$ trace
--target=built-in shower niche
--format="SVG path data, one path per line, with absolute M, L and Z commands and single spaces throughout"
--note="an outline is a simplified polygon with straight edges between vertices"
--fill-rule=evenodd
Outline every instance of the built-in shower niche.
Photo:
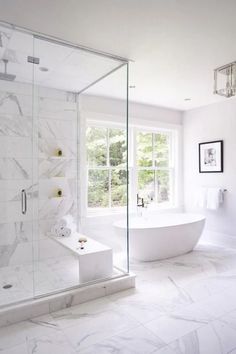
M 82 109 L 80 101 L 81 97 L 92 84 L 97 83 L 97 94 L 101 96 L 109 94 L 109 87 L 100 85 L 101 79 L 121 69 L 127 73 L 127 60 L 97 54 L 92 51 L 82 50 L 78 47 L 35 35 L 29 31 L 25 31 L 4 23 L 0 27 L 2 42 L 0 54 L 0 72 L 4 71 L 4 59 L 7 64 L 7 72 L 11 77 L 11 81 L 2 80 L 5 76 L 0 76 L 0 240 L 0 307 L 70 289 L 105 278 L 120 277 L 128 272 L 127 266 L 122 271 L 116 261 L 116 252 L 109 228 L 104 227 L 102 240 L 96 232 L 91 232 L 89 225 L 97 219 L 99 230 L 104 218 L 96 219 L 92 218 L 88 211 L 87 193 L 88 189 L 86 147 L 86 127 L 88 120 L 83 118 L 89 116 L 92 121 L 95 117 L 93 103 Z M 76 223 L 76 232 L 85 234 L 91 241 L 84 248 L 91 258 L 89 267 L 86 262 L 81 262 L 78 255 L 71 246 L 63 244 L 64 240 L 54 239 L 50 233 L 52 226 L 66 215 L 71 215 Z M 81 276 L 81 271 L 84 266 L 90 270 L 93 263 L 96 269 L 102 269 L 103 262 L 109 265 L 107 273 L 98 272 L 96 276 Z M 117 240 L 117 244 L 123 243 L 123 255 L 127 263 L 127 239 L 123 241 Z M 127 113 L 124 109 L 123 125 L 127 130 Z M 127 77 L 121 84 L 127 94 Z M 65 242 L 73 242 L 78 236 L 69 236 Z M 97 253 L 99 260 L 96 265 L 93 253 Z M 124 97 L 124 108 L 127 104 L 127 97 Z M 94 243 L 94 249 L 88 249 Z M 127 212 L 122 213 L 127 217 Z

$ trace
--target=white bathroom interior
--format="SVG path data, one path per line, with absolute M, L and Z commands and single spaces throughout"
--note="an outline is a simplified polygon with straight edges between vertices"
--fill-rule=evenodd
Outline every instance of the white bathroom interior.
M 127 213 L 127 152 L 126 133 L 127 121 L 127 61 L 88 51 L 46 39 L 6 26 L 1 27 L 1 52 L 4 68 L 1 80 L 1 212 L 1 305 L 17 302 L 75 287 L 84 283 L 128 274 L 127 243 L 126 235 L 119 239 L 115 237 L 112 225 L 117 216 L 125 220 Z M 95 91 L 97 95 L 107 92 L 115 77 L 117 94 L 123 97 L 118 112 L 114 110 L 113 114 L 94 112 L 94 107 L 98 103 L 92 95 Z M 118 216 L 108 213 L 112 208 L 117 209 Z
M 106 35 L 99 40 L 101 51 L 95 40 L 78 42 L 69 30 L 63 35 L 57 22 L 57 32 L 49 23 L 45 30 L 37 21 L 35 26 L 16 19 L 10 5 L 6 5 L 6 18 L 2 17 L 0 25 L 0 325 L 0 348 L 4 353 L 53 353 L 60 349 L 64 353 L 114 353 L 203 354 L 236 353 L 236 286 L 236 217 L 235 141 L 236 121 L 236 50 L 232 44 L 235 33 L 232 14 L 236 7 L 231 0 L 226 15 L 227 20 L 222 38 L 215 40 L 220 30 L 217 25 L 222 9 L 217 0 L 216 22 L 212 22 L 213 33 L 206 18 L 200 19 L 202 14 L 209 14 L 201 2 L 201 12 L 187 5 L 186 13 L 181 9 L 184 21 L 175 23 L 171 15 L 163 20 L 161 33 L 156 33 L 161 50 L 152 52 L 144 38 L 141 47 L 131 29 L 130 35 L 139 50 L 117 51 L 114 40 L 106 47 Z M 150 37 L 155 24 L 151 11 L 156 5 L 150 0 L 150 9 L 143 4 L 139 10 L 152 17 L 144 18 Z M 15 333 L 25 329 L 11 344 L 8 340 L 13 325 Z M 195 17 L 203 26 L 198 32 L 191 22 Z M 173 68 L 172 46 L 178 64 Z M 62 335 L 62 339 L 53 339 L 56 329 Z M 156 55 L 156 64 L 150 61 L 150 69 L 148 58 Z M 161 10 L 166 15 L 171 8 L 162 6 Z M 174 27 L 164 27 L 172 18 Z M 196 47 L 203 52 L 202 57 L 196 55 Z M 120 49 L 124 42 L 121 35 Z

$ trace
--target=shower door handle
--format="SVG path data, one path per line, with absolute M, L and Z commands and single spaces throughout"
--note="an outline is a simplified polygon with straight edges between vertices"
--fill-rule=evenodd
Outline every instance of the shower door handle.
M 26 214 L 27 210 L 27 197 L 25 189 L 22 189 L 21 194 L 21 204 L 22 214 Z

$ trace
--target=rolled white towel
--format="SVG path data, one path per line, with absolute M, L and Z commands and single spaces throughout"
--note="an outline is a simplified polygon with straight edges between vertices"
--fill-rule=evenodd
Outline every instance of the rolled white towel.
M 67 223 L 66 220 L 62 219 L 61 219 L 57 221 L 56 224 L 59 228 L 67 227 Z
M 68 225 L 74 223 L 74 219 L 72 215 L 70 214 L 68 214 L 64 216 L 63 215 L 62 220 L 63 220 L 67 223 L 65 224 Z
M 57 224 L 56 224 L 52 226 L 51 230 L 51 234 L 54 236 L 58 236 L 58 235 L 61 230 L 62 229 L 65 227 L 62 227 Z
M 66 223 L 65 227 L 70 228 L 72 232 L 76 232 L 77 228 L 76 223 L 75 225 L 74 219 L 72 215 L 68 214 L 69 215 L 64 215 L 66 216 L 62 217 L 62 220 Z
M 58 234 L 59 237 L 69 237 L 71 234 L 71 229 L 70 229 L 66 227 L 62 229 L 61 229 Z

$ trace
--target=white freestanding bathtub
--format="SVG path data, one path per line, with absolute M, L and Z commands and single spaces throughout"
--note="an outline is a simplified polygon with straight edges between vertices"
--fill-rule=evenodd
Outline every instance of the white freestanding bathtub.
M 193 250 L 197 243 L 202 233 L 205 223 L 205 216 L 197 214 L 183 213 L 173 213 L 169 214 L 155 213 L 154 215 L 137 217 L 130 217 L 129 223 L 130 257 L 142 261 L 151 261 L 164 259 L 184 254 Z M 120 236 L 126 228 L 126 220 L 122 220 L 113 224 Z

